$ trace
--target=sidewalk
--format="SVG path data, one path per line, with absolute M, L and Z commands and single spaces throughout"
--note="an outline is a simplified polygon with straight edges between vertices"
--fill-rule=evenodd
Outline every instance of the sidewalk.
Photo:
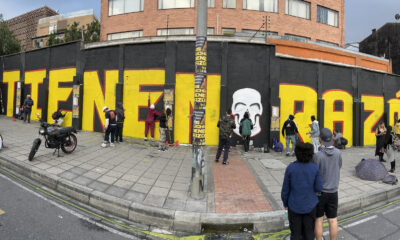
M 273 153 L 269 154 L 254 152 L 243 154 L 240 147 L 231 150 L 228 166 L 214 162 L 216 147 L 206 147 L 206 170 L 205 183 L 206 193 L 204 198 L 199 200 L 192 199 L 189 192 L 192 162 L 192 154 L 191 147 L 180 146 L 171 148 L 166 152 L 158 152 L 157 148 L 138 144 L 122 143 L 113 148 L 101 148 L 102 134 L 89 132 L 78 132 L 78 146 L 74 153 L 67 155 L 60 152 L 61 157 L 53 156 L 53 150 L 44 148 L 43 143 L 32 162 L 27 160 L 33 140 L 38 136 L 39 123 L 25 124 L 21 121 L 13 122 L 8 118 L 0 116 L 0 131 L 8 148 L 0 151 L 0 166 L 8 168 L 41 183 L 48 187 L 96 208 L 147 226 L 151 229 L 162 228 L 177 233 L 201 233 L 203 226 L 252 225 L 255 232 L 263 232 L 276 231 L 284 228 L 284 214 L 280 197 L 280 192 L 285 168 L 295 158 Z M 364 209 L 372 204 L 386 202 L 400 194 L 400 188 L 378 182 L 363 181 L 354 176 L 354 167 L 361 159 L 373 156 L 374 148 L 350 148 L 343 151 L 343 165 L 339 193 L 339 210 L 341 214 Z

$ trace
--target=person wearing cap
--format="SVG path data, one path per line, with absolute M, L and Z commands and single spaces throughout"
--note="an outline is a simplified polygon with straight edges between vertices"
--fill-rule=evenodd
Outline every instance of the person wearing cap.
M 31 99 L 31 95 L 28 94 L 26 99 L 25 100 L 23 104 L 25 110 L 24 111 L 25 115 L 24 117 L 24 121 L 25 123 L 27 119 L 29 124 L 30 123 L 31 113 L 32 107 L 34 104 L 33 100 Z
M 154 134 L 155 122 L 155 118 L 161 115 L 155 108 L 154 104 L 150 104 L 150 95 L 149 93 L 148 102 L 148 111 L 147 116 L 145 122 L 145 135 L 144 140 L 147 141 L 147 137 L 149 128 L 150 128 L 151 134 L 151 141 L 154 141 Z
M 117 124 L 116 121 L 116 115 L 114 111 L 109 109 L 107 106 L 105 106 L 103 107 L 103 111 L 105 114 L 105 136 L 103 144 L 101 146 L 105 148 L 110 141 L 109 137 L 111 133 L 111 140 L 110 147 L 114 147 L 114 138 Z
M 296 143 L 296 135 L 298 134 L 298 130 L 297 125 L 294 121 L 294 116 L 290 114 L 288 120 L 285 121 L 282 130 L 282 136 L 285 137 L 286 135 L 286 156 L 289 156 L 290 154 L 290 141 L 292 144 L 292 152 L 294 156 L 294 152 Z
M 340 171 L 342 164 L 342 158 L 340 150 L 339 150 L 333 146 L 333 141 L 332 132 L 326 128 L 320 130 L 320 140 L 321 146 L 319 151 L 314 156 L 313 161 L 319 168 L 322 178 L 322 191 L 319 197 L 319 202 L 317 208 L 317 218 L 315 224 L 315 234 L 317 240 L 321 240 L 323 231 L 323 218 L 325 214 L 329 224 L 330 239 L 337 239 L 338 225 L 337 220 L 338 198 L 338 191 L 340 176 Z

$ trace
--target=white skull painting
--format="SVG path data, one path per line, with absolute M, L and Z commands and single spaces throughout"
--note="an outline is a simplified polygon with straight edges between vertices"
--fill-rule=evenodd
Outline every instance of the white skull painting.
M 233 114 L 235 118 L 236 129 L 233 131 L 238 135 L 240 135 L 239 131 L 240 121 L 244 117 L 245 112 L 249 112 L 250 118 L 254 126 L 251 132 L 251 136 L 254 136 L 260 133 L 262 129 L 261 128 L 260 121 L 263 111 L 263 107 L 261 101 L 261 94 L 257 90 L 250 88 L 243 88 L 235 91 L 232 97 L 233 101 L 231 109 Z

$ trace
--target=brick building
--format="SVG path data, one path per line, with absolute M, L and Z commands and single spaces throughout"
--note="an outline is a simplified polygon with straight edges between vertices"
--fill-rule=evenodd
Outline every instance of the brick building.
M 261 28 L 261 34 L 276 35 L 292 40 L 303 41 L 309 40 L 344 47 L 345 13 L 345 5 L 344 0 L 310 0 L 306 1 L 298 0 L 208 0 L 208 35 L 226 35 L 251 36 Z M 196 31 L 196 10 L 197 2 L 192 0 L 101 0 L 101 41 L 144 36 L 181 35 L 194 35 Z M 263 25 L 267 16 L 267 26 Z
M 50 16 L 57 15 L 58 13 L 52 9 L 46 6 L 34 10 L 26 13 L 8 20 L 7 23 L 9 28 L 13 33 L 13 34 L 21 44 L 21 50 L 32 50 L 32 38 L 35 37 L 37 27 L 39 19 Z
M 370 35 L 360 42 L 359 47 L 359 52 L 365 53 L 392 60 L 393 73 L 400 74 L 400 23 L 387 23 L 377 30 L 375 28 Z

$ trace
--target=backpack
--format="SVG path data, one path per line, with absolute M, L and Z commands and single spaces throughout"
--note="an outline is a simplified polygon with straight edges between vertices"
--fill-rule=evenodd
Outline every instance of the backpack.
M 390 184 L 392 185 L 396 185 L 398 181 L 397 177 L 395 175 L 391 175 L 389 174 L 387 175 L 386 175 L 382 181 L 384 183 Z
M 273 141 L 273 148 L 275 152 L 282 152 L 283 150 L 283 144 L 278 140 L 274 138 Z
M 111 110 L 109 113 L 110 115 L 110 120 L 114 120 L 116 116 L 114 111 Z
M 245 120 L 241 121 L 239 131 L 242 136 L 249 136 L 251 135 L 252 123 L 250 119 L 243 119 Z
M 55 121 L 58 117 L 58 112 L 57 111 L 52 114 L 52 117 Z
M 231 126 L 232 126 L 230 119 L 228 117 L 224 117 L 219 123 L 220 134 L 221 138 L 226 139 L 228 139 L 230 137 L 232 130 Z
M 348 144 L 348 140 L 346 138 L 342 137 L 340 139 L 340 144 L 344 146 L 346 146 Z

